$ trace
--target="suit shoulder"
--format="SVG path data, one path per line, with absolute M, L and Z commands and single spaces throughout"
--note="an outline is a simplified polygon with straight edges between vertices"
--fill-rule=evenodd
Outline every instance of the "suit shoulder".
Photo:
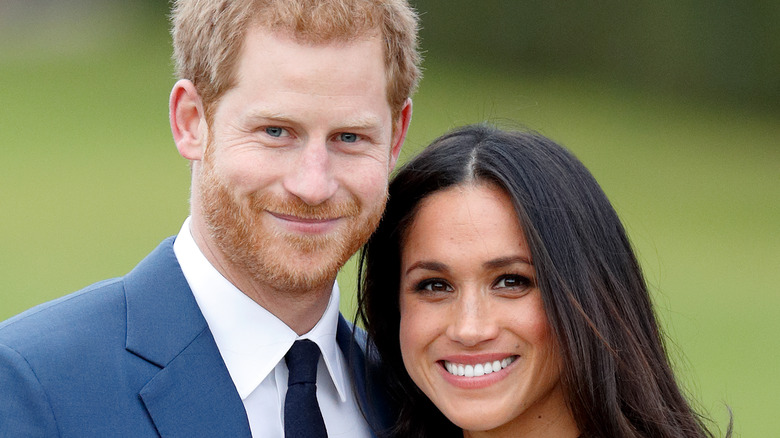
M 178 267 L 173 250 L 173 238 L 168 238 L 131 271 L 125 276 L 95 283 L 81 290 L 37 306 L 0 323 L 0 343 L 10 346 L 33 346 L 56 342 L 63 342 L 62 346 L 66 346 L 68 342 L 79 342 L 102 341 L 108 334 L 121 331 L 124 336 L 127 311 L 126 290 L 129 284 L 143 282 L 155 284 L 162 281 L 155 275 L 161 271 L 169 271 L 174 264 Z M 160 267 L 151 274 L 138 273 L 151 268 Z
M 15 350 L 0 344 L 0 385 L 3 389 L 0 393 L 0 436 L 59 436 L 54 413 L 45 390 L 32 369 L 24 358 Z
M 0 343 L 8 346 L 20 352 L 48 344 L 64 346 L 73 341 L 82 338 L 86 339 L 103 336 L 112 327 L 112 322 L 125 317 L 125 304 L 123 278 L 117 278 L 99 282 L 78 291 L 54 300 L 41 304 L 0 323 Z

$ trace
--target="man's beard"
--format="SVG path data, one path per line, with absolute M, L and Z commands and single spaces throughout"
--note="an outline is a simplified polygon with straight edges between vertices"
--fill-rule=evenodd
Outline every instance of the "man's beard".
M 257 192 L 237 200 L 231 189 L 214 170 L 212 154 L 215 145 L 210 144 L 204 157 L 200 184 L 202 211 L 209 236 L 233 268 L 256 284 L 266 285 L 278 291 L 297 294 L 307 292 L 319 287 L 329 287 L 339 270 L 346 262 L 367 240 L 378 224 L 385 206 L 387 194 L 374 205 L 362 206 L 353 195 L 346 201 L 337 204 L 329 201 L 316 206 L 309 205 L 291 194 L 288 199 L 282 199 L 267 192 Z M 276 220 L 269 215 L 269 211 L 274 213 L 308 219 L 325 219 L 340 218 L 338 228 L 325 234 L 313 235 L 287 233 L 271 222 Z M 361 208 L 373 208 L 366 217 L 360 218 Z

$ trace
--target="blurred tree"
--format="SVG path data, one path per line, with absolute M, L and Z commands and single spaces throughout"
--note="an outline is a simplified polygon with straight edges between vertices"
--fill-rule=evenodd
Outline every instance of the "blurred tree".
M 424 48 L 435 58 L 470 59 L 474 62 L 500 63 L 526 71 L 551 71 L 587 74 L 655 89 L 661 88 L 735 99 L 750 103 L 780 107 L 780 3 L 775 0 L 669 0 L 626 2 L 614 0 L 565 2 L 558 0 L 452 0 L 445 2 L 434 0 L 411 0 L 422 14 L 423 29 L 421 33 Z
M 629 2 L 614 0 L 587 1 L 535 0 L 410 0 L 422 14 L 422 42 L 431 59 L 456 59 L 460 62 L 502 64 L 518 71 L 554 72 L 596 76 L 607 80 L 655 90 L 662 89 L 729 98 L 748 103 L 780 108 L 780 3 L 776 0 L 644 0 Z M 17 45 L 68 43 L 73 35 L 67 36 L 58 30 L 68 19 L 104 25 L 117 33 L 124 27 L 135 26 L 139 18 L 159 29 L 164 28 L 170 5 L 168 0 L 139 0 L 135 2 L 116 2 L 112 0 L 0 0 L 0 36 L 7 41 L 0 46 Z M 126 17 L 119 20 L 101 20 L 103 16 Z M 76 36 L 91 39 L 86 31 Z

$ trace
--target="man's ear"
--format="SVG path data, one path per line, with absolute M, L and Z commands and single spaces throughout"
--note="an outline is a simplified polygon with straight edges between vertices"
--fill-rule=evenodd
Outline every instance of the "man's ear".
M 408 97 L 405 103 L 399 114 L 398 119 L 394 123 L 393 137 L 391 145 L 390 166 L 389 170 L 392 170 L 395 166 L 399 157 L 402 146 L 405 140 L 412 116 L 412 99 Z
M 202 101 L 194 85 L 190 80 L 183 79 L 176 82 L 171 92 L 169 104 L 169 117 L 172 134 L 178 150 L 181 156 L 192 161 L 202 160 L 207 142 L 208 131 Z

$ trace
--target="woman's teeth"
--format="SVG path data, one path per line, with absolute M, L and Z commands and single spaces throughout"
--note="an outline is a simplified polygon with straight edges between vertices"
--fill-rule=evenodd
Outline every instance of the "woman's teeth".
M 498 360 L 481 364 L 471 365 L 467 365 L 444 361 L 445 369 L 451 374 L 457 376 L 474 377 L 478 377 L 498 371 L 505 368 L 515 360 L 518 356 L 510 356 L 500 361 Z

